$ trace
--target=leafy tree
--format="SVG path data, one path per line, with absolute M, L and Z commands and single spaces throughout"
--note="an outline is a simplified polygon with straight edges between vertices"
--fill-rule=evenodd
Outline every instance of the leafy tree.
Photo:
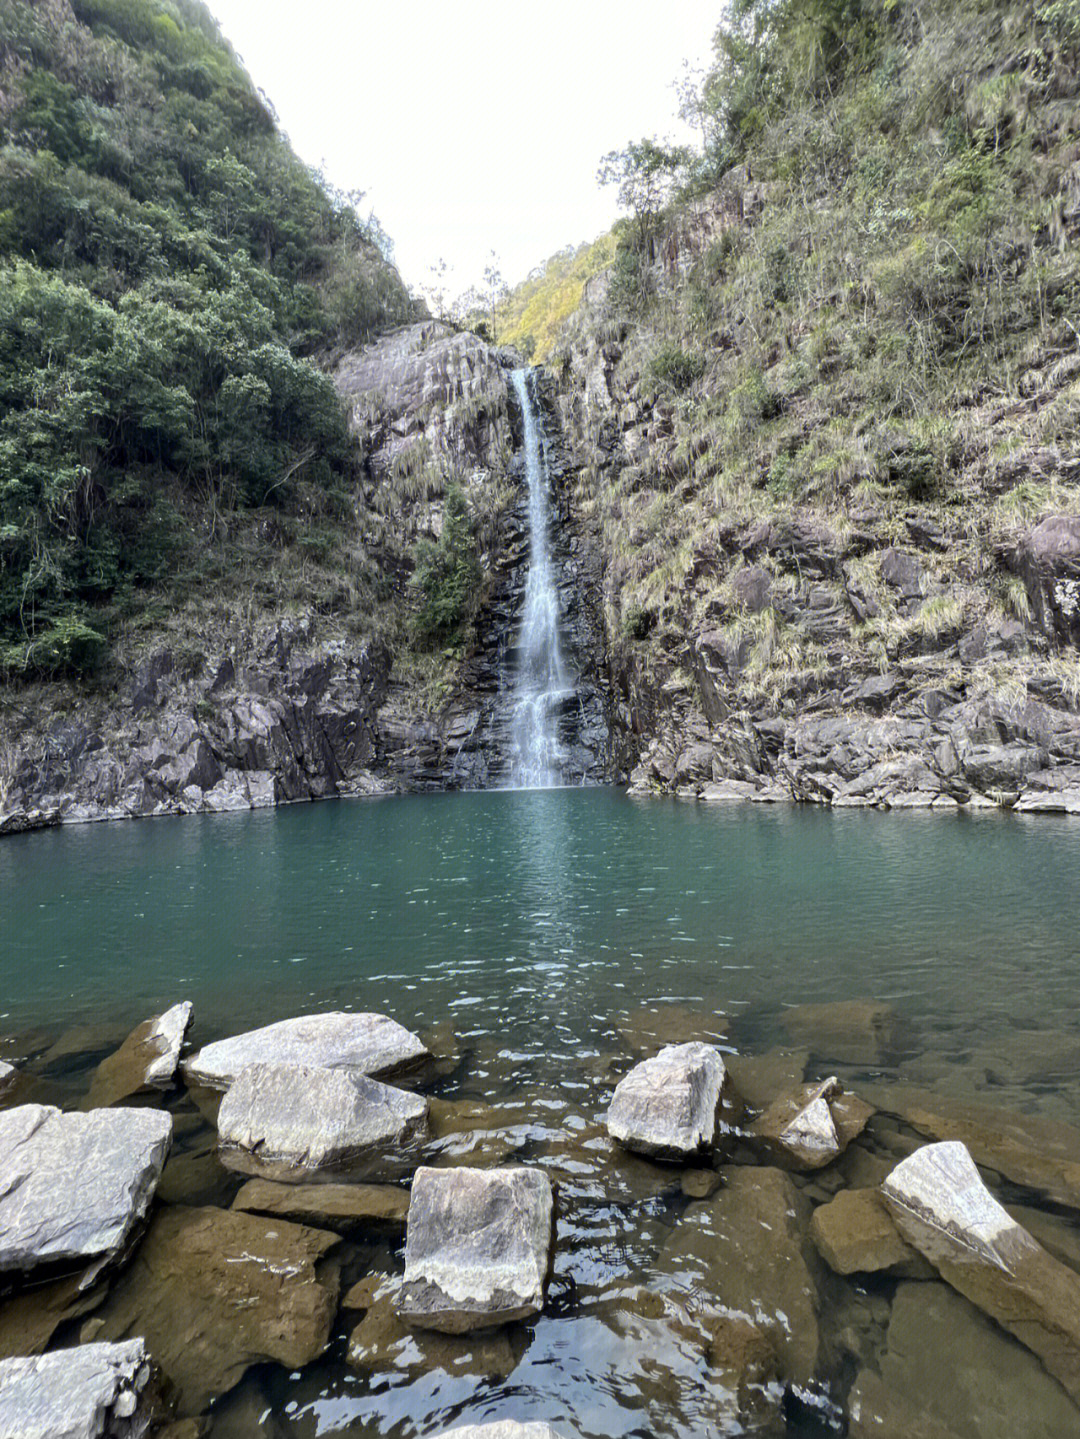
M 601 185 L 617 185 L 619 206 L 631 213 L 637 251 L 650 263 L 655 259 L 655 242 L 664 208 L 674 193 L 679 179 L 690 162 L 689 152 L 684 147 L 665 145 L 651 137 L 627 144 L 623 150 L 610 152 L 601 160 L 597 178 Z
M 478 598 L 480 571 L 474 524 L 464 492 L 458 484 L 450 484 L 446 490 L 442 531 L 437 542 L 424 540 L 415 549 L 415 571 L 411 581 L 423 597 L 414 623 L 418 639 L 426 644 L 446 643 L 459 635 L 474 612 Z

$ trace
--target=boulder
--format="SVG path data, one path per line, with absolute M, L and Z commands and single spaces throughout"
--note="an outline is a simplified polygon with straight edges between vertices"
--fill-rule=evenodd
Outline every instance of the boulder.
M 616 1087 L 605 1119 L 610 1136 L 628 1148 L 651 1157 L 672 1160 L 688 1160 L 711 1146 L 716 1138 L 720 1101 L 726 1078 L 724 1060 L 715 1048 L 698 1042 L 664 1047 L 659 1054 L 636 1065 Z
M 97 1343 L 59 1350 L 43 1356 L 14 1358 L 0 1362 L 0 1436 L 4 1439 L 142 1439 L 166 1412 L 160 1397 L 160 1378 L 141 1338 L 121 1343 Z
M 841 1192 L 832 1201 L 817 1208 L 811 1218 L 810 1233 L 819 1253 L 833 1272 L 845 1276 L 854 1273 L 880 1273 L 911 1278 L 931 1277 L 932 1272 L 916 1251 L 904 1241 L 889 1215 L 882 1196 L 875 1189 L 849 1189 Z
M 944 1279 L 1032 1350 L 1075 1400 L 1080 1398 L 1080 1275 L 1060 1264 L 996 1202 L 984 1185 L 966 1147 L 957 1141 L 926 1145 L 898 1164 L 881 1186 L 889 1211 L 903 1236 L 935 1267 Z
M 540 1171 L 515 1166 L 486 1171 L 463 1167 L 445 1169 L 421 1167 L 414 1178 L 408 1217 L 404 1280 L 398 1301 L 400 1315 L 410 1324 L 453 1334 L 528 1318 L 542 1309 L 552 1254 L 554 1205 L 551 1183 Z
M 662 1285 L 709 1296 L 710 1302 L 728 1312 L 747 1316 L 775 1342 L 783 1379 L 803 1386 L 811 1382 L 817 1370 L 819 1339 L 817 1286 L 802 1244 L 812 1207 L 787 1174 L 775 1168 L 740 1166 L 723 1169 L 723 1186 L 711 1199 L 688 1206 L 665 1245 L 655 1268 Z
M 1024 537 L 1017 552 L 1018 566 L 1025 585 L 1035 621 L 1046 636 L 1075 646 L 1080 644 L 1080 515 L 1054 515 L 1044 520 Z
M 182 1070 L 188 1082 L 218 1089 L 227 1089 L 246 1065 L 295 1063 L 330 1069 L 342 1069 L 370 1077 L 389 1077 L 406 1073 L 422 1065 L 429 1055 L 420 1039 L 386 1016 L 377 1014 L 333 1012 L 290 1019 L 207 1045 L 183 1063 Z
M 243 1186 L 232 1202 L 232 1210 L 277 1216 L 339 1232 L 350 1232 L 354 1230 L 404 1233 L 409 1205 L 408 1191 L 389 1184 L 340 1184 L 334 1183 L 300 1184 L 278 1183 L 262 1179 L 252 1179 Z
M 732 578 L 732 588 L 738 601 L 751 613 L 760 613 L 770 606 L 772 598 L 772 577 L 764 567 L 757 565 L 747 565 L 736 571 Z
M 775 1160 L 785 1166 L 803 1170 L 818 1169 L 832 1162 L 863 1129 L 874 1111 L 854 1095 L 846 1094 L 835 1075 L 822 1082 L 802 1086 L 774 1101 L 747 1131 L 763 1144 Z
M 149 1109 L 122 1109 L 63 1114 L 57 1107 L 29 1104 L 0 1113 L 0 1271 L 30 1271 L 42 1265 L 94 1263 L 84 1282 L 88 1283 L 104 1264 L 119 1256 L 147 1212 L 171 1144 L 172 1116 Z
M 520 1422 L 509 1420 L 503 1420 L 485 1424 L 460 1426 L 448 1431 L 443 1431 L 434 1439 L 563 1439 L 562 1435 L 549 1424 L 542 1422 Z
M 336 1268 L 319 1263 L 340 1242 L 335 1234 L 272 1218 L 210 1208 L 162 1207 L 134 1257 L 113 1287 L 103 1309 L 91 1321 L 98 1337 L 112 1339 L 138 1332 L 176 1387 L 180 1417 L 201 1413 L 211 1400 L 233 1388 L 251 1364 L 275 1361 L 295 1370 L 313 1362 L 324 1351 L 337 1306 L 338 1284 Z
M 879 1373 L 864 1368 L 849 1399 L 849 1439 L 1018 1439 L 1058 1439 L 1080 1432 L 1080 1411 L 1032 1356 L 943 1283 L 904 1283 L 897 1286 Z
M 302 1178 L 313 1171 L 346 1167 L 350 1161 L 381 1149 L 400 1147 L 427 1135 L 427 1100 L 351 1072 L 293 1064 L 256 1064 L 246 1066 L 225 1094 L 217 1116 L 221 1160 L 231 1168 L 258 1175 Z
M 886 583 L 899 591 L 904 598 L 913 599 L 918 597 L 922 594 L 923 573 L 921 564 L 915 556 L 890 546 L 882 552 L 880 562 L 881 576 Z
M 100 1064 L 93 1077 L 88 1099 L 89 1107 L 107 1107 L 129 1097 L 151 1089 L 165 1089 L 172 1083 L 179 1059 L 180 1048 L 192 1018 L 193 1008 L 191 1002 L 182 1002 L 136 1028 L 116 1052 Z

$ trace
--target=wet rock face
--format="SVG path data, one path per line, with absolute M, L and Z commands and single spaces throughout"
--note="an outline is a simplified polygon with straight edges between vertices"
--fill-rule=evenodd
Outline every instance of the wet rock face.
M 1054 1259 L 991 1197 L 962 1142 L 947 1142 L 926 1146 L 896 1166 L 881 1188 L 892 1217 L 906 1240 L 929 1260 L 944 1279 L 1032 1350 L 1075 1400 L 1080 1400 L 1080 1276 Z
M 716 1049 L 696 1043 L 668 1046 L 656 1056 L 637 1065 L 616 1087 L 607 1115 L 607 1128 L 612 1137 L 628 1148 L 652 1157 L 677 1161 L 690 1159 L 713 1144 L 717 1130 L 718 1111 L 726 1076 L 723 1059 Z
M 217 1089 L 228 1088 L 248 1064 L 304 1064 L 321 1069 L 341 1069 L 370 1077 L 389 1077 L 404 1074 L 422 1065 L 429 1053 L 419 1038 L 389 1018 L 380 1014 L 334 1012 L 290 1019 L 205 1046 L 182 1064 L 187 1082 Z
M 270 1359 L 295 1369 L 315 1361 L 325 1347 L 337 1305 L 337 1274 L 320 1263 L 339 1241 L 334 1234 L 271 1218 L 209 1208 L 176 1207 L 161 1208 L 133 1259 L 90 1324 L 101 1338 L 121 1337 L 137 1330 L 176 1388 L 180 1415 L 199 1414 L 211 1400 L 233 1388 L 250 1365 Z
M 142 1439 L 167 1412 L 160 1400 L 159 1377 L 141 1338 L 121 1343 L 93 1343 L 34 1358 L 16 1358 L 0 1361 L 0 1434 L 6 1439 Z
M 87 1114 L 65 1114 L 50 1106 L 30 1104 L 0 1114 L 0 1271 L 30 1271 L 43 1265 L 97 1263 L 93 1271 L 121 1254 L 148 1210 L 171 1144 L 172 1116 L 150 1109 L 95 1110 Z
M 510 1167 L 487 1171 L 462 1167 L 444 1170 L 421 1167 L 414 1178 L 408 1219 L 404 1279 L 398 1302 L 400 1314 L 409 1324 L 457 1334 L 530 1317 L 541 1311 L 549 1272 L 553 1239 L 553 1193 L 549 1179 L 538 1170 Z
M 163 1014 L 147 1021 L 134 1030 L 118 1051 L 99 1066 L 92 1080 L 88 1101 L 90 1107 L 107 1107 L 146 1090 L 166 1088 L 171 1084 L 179 1061 L 180 1049 L 192 1018 L 193 1006 L 189 1001 L 174 1006 Z
M 226 1093 L 217 1117 L 222 1160 L 230 1168 L 267 1177 L 299 1178 L 316 1171 L 342 1168 L 357 1157 L 386 1148 L 399 1148 L 427 1135 L 428 1101 L 352 1072 L 295 1064 L 254 1064 L 244 1067 Z

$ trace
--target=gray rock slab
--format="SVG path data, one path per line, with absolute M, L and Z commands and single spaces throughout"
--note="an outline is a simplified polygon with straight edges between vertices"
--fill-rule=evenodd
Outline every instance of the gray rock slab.
M 387 1016 L 370 1013 L 333 1012 L 289 1019 L 205 1046 L 183 1063 L 182 1070 L 188 1082 L 220 1089 L 227 1088 L 246 1065 L 296 1063 L 332 1069 L 342 1069 L 370 1077 L 385 1077 L 406 1072 L 427 1060 L 428 1052 L 420 1039 Z
M 339 1168 L 369 1151 L 401 1146 L 425 1137 L 428 1131 L 428 1100 L 351 1072 L 294 1064 L 253 1064 L 245 1067 L 225 1094 L 217 1116 L 222 1160 L 231 1167 L 259 1174 Z
M 542 1422 L 519 1423 L 515 1421 L 504 1420 L 487 1424 L 462 1426 L 448 1431 L 443 1431 L 435 1439 L 563 1439 L 562 1435 L 551 1426 Z
M 90 1107 L 108 1106 L 146 1090 L 167 1088 L 173 1081 L 179 1060 L 180 1049 L 192 1018 L 193 1008 L 191 1002 L 182 1002 L 137 1027 L 118 1050 L 99 1065 L 92 1079 L 88 1102 Z
M 652 1157 L 674 1160 L 688 1160 L 713 1144 L 716 1136 L 718 1111 L 726 1076 L 723 1058 L 714 1047 L 695 1042 L 665 1047 L 659 1054 L 636 1065 L 616 1088 L 607 1113 L 607 1126 L 610 1136 L 628 1148 Z
M 160 1412 L 156 1371 L 141 1338 L 119 1343 L 93 1343 L 40 1356 L 14 1358 L 0 1362 L 0 1439 L 141 1439 Z
M 172 1116 L 159 1110 L 119 1109 L 66 1114 L 51 1106 L 25 1105 L 0 1113 L 0 1271 L 28 1271 L 41 1265 L 110 1259 L 120 1252 L 147 1212 L 171 1144 Z
M 421 1167 L 414 1178 L 408 1219 L 404 1279 L 398 1298 L 399 1313 L 408 1323 L 449 1333 L 460 1333 L 531 1317 L 542 1309 L 551 1260 L 553 1237 L 553 1190 L 546 1174 L 518 1166 L 486 1171 L 465 1167 L 446 1169 Z
M 1054 1259 L 988 1192 L 965 1145 L 957 1141 L 926 1145 L 897 1165 L 881 1186 L 891 1216 L 905 1239 L 923 1254 L 945 1280 L 1028 1347 L 1074 1399 L 1080 1401 L 1080 1276 Z

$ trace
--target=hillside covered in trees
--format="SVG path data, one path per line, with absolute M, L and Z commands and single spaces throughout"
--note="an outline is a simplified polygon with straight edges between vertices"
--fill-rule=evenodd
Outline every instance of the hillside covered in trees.
M 0 674 L 15 676 L 91 670 L 123 626 L 149 627 L 202 585 L 236 593 L 243 579 L 303 563 L 336 546 L 335 526 L 347 515 L 356 461 L 344 411 L 326 374 L 315 363 L 412 316 L 413 304 L 392 265 L 377 221 L 360 219 L 351 198 L 333 194 L 295 157 L 201 0 L 0 0 Z M 262 545 L 268 531 L 279 541 L 272 565 Z

